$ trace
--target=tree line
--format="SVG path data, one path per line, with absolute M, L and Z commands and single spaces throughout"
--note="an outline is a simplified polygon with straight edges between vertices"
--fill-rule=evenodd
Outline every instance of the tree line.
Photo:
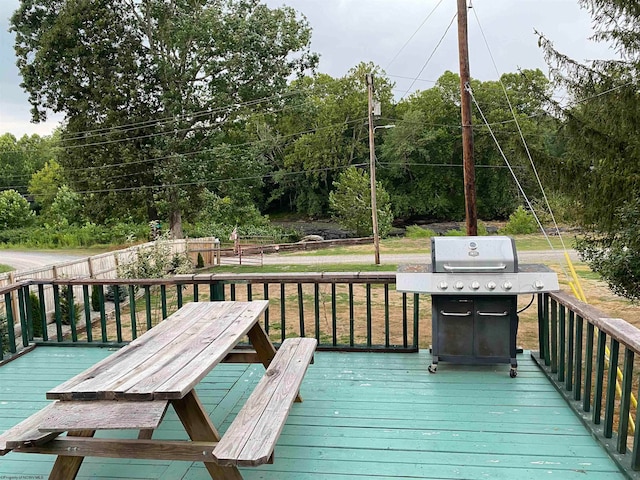
M 185 227 L 224 222 L 243 224 L 264 222 L 264 214 L 291 212 L 312 217 L 331 214 L 331 194 L 353 167 L 366 176 L 368 161 L 366 74 L 373 72 L 382 113 L 376 124 L 396 127 L 376 130 L 376 172 L 392 218 L 408 221 L 418 218 L 457 220 L 463 218 L 462 157 L 458 75 L 445 71 L 433 86 L 395 101 L 392 81 L 378 66 L 362 62 L 339 79 L 317 72 L 318 56 L 310 49 L 311 27 L 303 16 L 289 7 L 271 9 L 253 0 L 23 0 L 10 21 L 16 36 L 15 50 L 35 122 L 45 118 L 48 111 L 65 113 L 65 123 L 51 138 L 1 136 L 0 142 L 1 189 L 13 189 L 34 199 L 44 219 L 65 216 L 68 224 L 88 222 L 105 225 L 117 218 L 142 223 L 156 219 L 166 220 L 177 237 Z M 629 235 L 621 240 L 618 232 L 639 220 L 638 74 L 640 43 L 640 13 L 632 0 L 578 0 L 594 16 L 595 39 L 612 42 L 621 59 L 582 64 L 555 50 L 551 39 L 540 36 L 540 44 L 550 66 L 550 79 L 537 69 L 503 74 L 499 81 L 472 81 L 478 210 L 481 219 L 505 218 L 524 201 L 504 157 L 535 207 L 542 204 L 538 176 L 556 213 L 581 223 L 595 233 L 582 244 L 582 251 L 604 275 L 640 277 L 640 261 L 626 252 L 639 251 Z M 568 105 L 554 100 L 553 93 L 559 85 L 567 92 Z M 618 243 L 621 255 L 612 267 L 609 251 Z

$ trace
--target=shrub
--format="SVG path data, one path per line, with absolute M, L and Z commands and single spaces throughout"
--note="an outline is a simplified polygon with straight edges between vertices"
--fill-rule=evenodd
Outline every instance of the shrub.
M 31 313 L 33 332 L 32 330 L 33 337 L 43 337 L 43 332 L 41 314 L 41 307 L 39 297 L 34 293 L 30 293 L 29 297 Z
M 105 294 L 105 300 L 113 302 L 115 299 L 115 285 L 108 285 Z M 128 297 L 128 291 L 126 286 L 118 286 L 118 298 L 119 302 L 125 301 Z
M 5 190 L 0 193 L 0 228 L 4 230 L 29 226 L 33 221 L 35 214 L 31 209 L 28 202 L 15 190 Z
M 466 234 L 466 232 L 462 230 L 458 229 L 450 229 L 452 230 L 447 230 L 444 234 L 444 236 L 465 236 Z
M 4 353 L 9 351 L 9 345 L 7 325 L 7 321 L 5 316 L 0 315 L 0 343 L 3 354 Z
M 423 228 L 417 225 L 411 225 L 406 227 L 405 237 L 413 239 L 426 238 L 437 236 L 436 232 L 432 230 L 427 228 Z
M 65 285 L 60 290 L 60 308 L 61 320 L 62 324 L 69 325 L 71 324 L 72 317 L 71 316 L 71 310 L 68 297 L 70 287 Z M 73 321 L 77 324 L 80 318 L 80 313 L 81 305 L 77 303 L 74 303 Z
M 92 310 L 96 312 L 100 311 L 100 297 L 99 290 L 100 286 L 94 285 L 92 286 L 91 299 L 91 304 Z
M 530 234 L 538 231 L 538 225 L 532 213 L 526 210 L 520 205 L 510 216 L 508 221 L 504 228 L 499 230 L 499 233 L 511 235 L 522 234 Z
M 372 212 L 370 178 L 367 172 L 354 167 L 350 167 L 339 175 L 337 180 L 333 184 L 335 189 L 329 193 L 329 204 L 335 219 L 342 227 L 360 237 L 371 236 L 373 231 L 372 222 Z M 389 195 L 380 183 L 376 183 L 376 203 L 379 235 L 383 238 L 387 236 L 391 230 L 393 217 Z
M 196 268 L 204 268 L 204 260 L 202 255 L 199 251 L 197 258 L 197 261 Z
M 128 263 L 124 263 L 118 266 L 118 275 L 123 278 L 160 278 L 165 277 L 171 274 L 183 274 L 190 273 L 193 269 L 193 265 L 187 254 L 171 254 L 170 246 L 165 238 L 161 238 L 153 243 L 149 248 L 138 250 L 136 259 Z

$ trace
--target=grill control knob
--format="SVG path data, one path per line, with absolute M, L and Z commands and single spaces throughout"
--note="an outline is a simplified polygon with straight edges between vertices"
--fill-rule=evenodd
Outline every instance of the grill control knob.
M 491 281 L 486 284 L 487 291 L 488 290 L 493 291 L 497 286 L 495 282 Z
M 464 287 L 464 283 L 461 281 L 459 281 L 455 283 L 454 288 L 458 290 L 462 290 Z
M 534 288 L 538 290 L 542 290 L 544 288 L 544 284 L 542 281 L 538 280 L 534 282 Z
M 476 281 L 475 281 L 471 283 L 471 289 L 476 290 L 478 290 L 480 287 L 480 283 Z
M 504 290 L 511 290 L 513 287 L 512 283 L 508 281 L 505 281 L 502 286 Z
M 442 290 L 446 290 L 448 287 L 448 286 L 447 282 L 443 281 L 442 281 L 438 284 L 438 288 Z

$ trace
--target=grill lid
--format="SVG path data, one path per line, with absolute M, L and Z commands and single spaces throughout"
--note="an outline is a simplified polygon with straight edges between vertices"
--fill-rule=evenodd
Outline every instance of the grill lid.
M 440 273 L 516 273 L 518 269 L 515 241 L 511 237 L 503 236 L 480 237 L 476 236 L 466 236 L 462 237 L 435 237 L 431 238 L 433 272 Z

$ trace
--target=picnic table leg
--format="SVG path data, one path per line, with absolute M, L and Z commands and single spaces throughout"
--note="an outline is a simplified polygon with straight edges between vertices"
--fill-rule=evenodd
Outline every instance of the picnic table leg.
M 219 441 L 221 437 L 206 412 L 195 391 L 193 390 L 180 400 L 172 400 L 171 402 L 179 418 L 192 441 Z M 206 468 L 214 480 L 242 480 L 242 476 L 236 466 L 227 467 L 223 467 L 211 462 L 203 462 Z
M 58 456 L 56 460 L 49 476 L 49 480 L 66 480 L 75 479 L 85 457 L 80 457 Z M 67 434 L 68 437 L 93 437 L 95 430 L 83 430 L 79 431 L 69 431 Z
M 264 367 L 268 368 L 276 353 L 276 350 L 261 324 L 260 322 L 256 322 L 253 327 L 249 330 L 248 335 L 249 339 Z M 295 400 L 298 403 L 302 402 L 302 397 L 298 394 Z

